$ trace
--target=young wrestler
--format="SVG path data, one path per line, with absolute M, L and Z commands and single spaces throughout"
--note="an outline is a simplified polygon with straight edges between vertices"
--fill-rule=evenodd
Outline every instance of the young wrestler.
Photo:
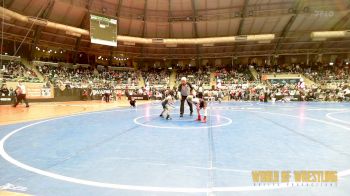
M 170 116 L 170 112 L 171 108 L 174 108 L 173 103 L 174 105 L 174 99 L 172 95 L 171 97 L 170 93 L 162 102 L 163 111 L 162 112 L 160 115 L 161 118 L 162 116 L 162 119 L 165 115 L 166 116 L 166 120 L 171 120 L 172 118 Z
M 131 96 L 130 105 L 130 106 L 135 108 L 136 106 L 136 100 L 132 97 Z
M 198 116 L 197 121 L 202 121 L 200 122 L 206 123 L 207 117 L 207 102 L 202 98 L 194 98 L 192 102 L 193 102 L 193 103 L 196 107 Z M 201 118 L 200 111 L 200 110 L 203 109 L 204 113 L 203 121 Z

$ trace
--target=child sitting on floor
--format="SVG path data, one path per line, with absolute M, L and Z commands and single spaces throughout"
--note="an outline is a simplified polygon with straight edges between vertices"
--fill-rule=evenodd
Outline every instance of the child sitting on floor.
M 134 107 L 135 109 L 136 105 L 136 100 L 132 97 L 131 96 L 130 102 L 129 102 L 131 107 Z

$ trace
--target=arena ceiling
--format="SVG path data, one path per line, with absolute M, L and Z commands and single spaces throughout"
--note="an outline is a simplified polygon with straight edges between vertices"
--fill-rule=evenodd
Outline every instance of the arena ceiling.
M 317 41 L 311 39 L 310 33 L 314 31 L 350 30 L 350 0 L 5 0 L 5 8 L 27 16 L 37 16 L 39 12 L 39 17 L 51 21 L 85 29 L 89 29 L 89 13 L 98 13 L 117 18 L 118 22 L 118 34 L 138 37 L 153 38 L 195 38 L 262 34 L 273 33 L 277 38 L 269 42 L 242 42 L 223 44 L 217 44 L 213 46 L 193 45 L 180 45 L 171 48 L 161 45 L 144 45 L 138 44 L 131 46 L 120 42 L 117 47 L 110 47 L 91 44 L 89 36 L 83 36 L 79 38 L 69 35 L 63 31 L 24 23 L 11 19 L 5 19 L 4 26 L 4 36 L 9 39 L 14 39 L 21 41 L 29 33 L 25 42 L 40 46 L 53 46 L 65 49 L 89 52 L 101 55 L 123 54 L 136 58 L 187 58 L 247 56 L 264 56 L 278 54 L 298 54 L 339 53 L 350 53 L 350 38 L 340 38 Z

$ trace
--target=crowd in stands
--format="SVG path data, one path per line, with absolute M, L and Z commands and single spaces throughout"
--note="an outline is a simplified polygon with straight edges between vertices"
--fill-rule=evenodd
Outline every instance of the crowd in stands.
M 258 66 L 254 66 L 256 70 L 259 74 L 276 73 L 286 73 L 303 74 L 315 82 L 328 83 L 339 81 L 350 83 L 350 76 L 349 78 L 350 71 L 350 63 L 339 63 L 329 64 L 316 63 L 308 65 L 304 64 L 286 64 L 269 66 L 269 65 Z
M 44 75 L 46 79 L 50 81 L 57 86 L 61 86 L 63 85 L 70 88 L 85 88 L 89 87 L 94 88 L 103 88 L 107 86 L 116 86 L 127 85 L 134 86 L 138 85 L 138 80 L 137 73 L 133 71 L 128 71 L 112 70 L 108 68 L 98 68 L 100 69 L 90 67 L 86 68 L 84 67 L 70 68 L 62 66 L 57 67 L 48 65 L 38 66 L 38 70 Z
M 303 64 L 290 64 L 272 65 L 265 65 L 267 64 L 261 65 L 253 64 L 251 65 L 255 68 L 257 72 L 261 74 L 274 73 L 288 73 L 293 74 L 305 72 L 303 71 L 305 70 L 311 67 L 309 67 Z
M 342 82 L 346 83 L 350 83 L 350 76 L 349 78 L 350 70 L 350 65 L 343 64 L 335 65 L 323 64 L 325 65 L 320 64 L 319 66 L 315 66 L 313 69 L 307 70 L 309 71 L 305 74 L 313 80 L 313 81 L 323 83 L 323 84 L 335 82 L 337 83 Z
M 278 73 L 303 74 L 307 78 L 316 83 L 311 86 L 306 86 L 304 90 L 301 91 L 295 88 L 295 84 L 290 84 L 280 83 L 274 84 L 272 88 L 268 89 L 271 96 L 282 95 L 293 99 L 293 97 L 300 97 L 299 100 L 303 100 L 336 101 L 349 101 L 350 71 L 350 67 L 349 63 L 326 63 L 317 63 L 308 65 L 300 63 L 302 64 L 279 65 L 271 66 L 263 65 L 265 66 L 254 66 L 257 71 L 260 75 L 265 74 Z
M 299 89 L 296 85 L 280 85 L 272 87 L 269 94 L 271 97 L 275 97 L 279 95 L 282 95 L 282 99 L 284 96 L 288 100 L 292 100 L 292 99 L 300 101 L 350 101 L 350 89 L 348 85 L 343 85 L 336 88 L 330 89 L 332 88 L 321 87 L 323 86 L 319 84 L 315 84 L 311 86 L 307 86 L 303 89 Z
M 6 84 L 2 84 L 0 90 L 0 96 L 14 96 L 15 94 L 15 93 L 14 89 L 10 87 L 9 89 Z
M 25 82 L 40 82 L 39 79 L 36 74 L 33 70 L 28 68 L 20 62 L 16 61 L 12 61 L 14 62 L 3 62 L 2 70 L 1 68 L 0 71 L 0 76 L 3 78 L 0 78 L 1 81 L 4 81 L 3 80 L 11 82 L 12 81 L 17 81 L 21 80 Z
M 204 86 L 210 87 L 210 73 L 209 69 L 197 69 L 192 67 L 177 70 L 176 87 L 182 76 L 186 77 L 190 83 L 194 85 L 196 91 L 200 90 L 204 91 L 204 96 L 216 98 L 221 92 L 228 100 L 247 101 L 261 101 L 265 100 L 282 101 L 289 101 L 293 100 L 306 101 L 349 101 L 350 93 L 349 86 L 341 83 L 333 88 L 328 88 L 321 85 L 323 84 L 317 84 L 300 89 L 295 83 L 275 83 L 271 86 L 261 83 L 254 82 L 251 75 L 245 66 L 239 66 L 231 68 L 224 68 L 214 71 L 217 84 L 220 82 L 223 88 L 221 90 L 215 89 L 198 89 Z M 38 69 L 45 75 L 52 79 L 59 78 L 63 78 L 69 81 L 78 81 L 82 85 L 84 80 L 90 81 L 90 84 L 98 83 L 101 85 L 95 87 L 103 87 L 105 81 L 115 81 L 115 78 L 118 78 L 119 83 L 129 84 L 138 80 L 134 72 L 102 70 L 83 68 L 74 69 L 70 68 L 53 67 L 46 66 Z M 141 72 L 147 86 L 136 89 L 128 89 L 128 94 L 147 95 L 155 99 L 160 99 L 164 96 L 164 92 L 167 88 L 169 83 L 169 70 L 161 70 L 156 69 Z M 312 73 L 313 69 L 302 65 L 290 65 L 278 67 L 269 66 L 255 67 L 259 73 L 302 73 L 313 79 L 308 73 Z M 339 67 L 330 69 L 329 67 L 325 66 L 319 69 L 320 70 L 318 77 L 321 75 L 329 77 L 333 73 L 337 79 L 343 79 L 347 77 L 348 71 L 345 67 L 339 68 Z M 153 88 L 154 85 L 163 85 L 165 88 Z M 114 85 L 117 83 L 110 83 L 109 84 Z M 340 72 L 342 77 L 338 76 Z M 79 86 L 84 87 L 84 85 Z
M 280 82 L 277 79 L 274 83 L 267 84 L 258 80 L 254 81 L 247 65 L 228 66 L 214 70 L 210 70 L 208 66 L 203 68 L 188 67 L 184 68 L 176 68 L 177 75 L 174 90 L 177 87 L 182 77 L 186 77 L 189 83 L 193 84 L 196 91 L 202 91 L 206 97 L 217 97 L 221 92 L 227 100 L 235 100 L 262 101 L 266 100 L 277 101 L 288 101 L 292 100 L 307 101 L 349 101 L 350 95 L 350 66 L 347 64 L 338 64 L 333 65 L 327 64 L 317 64 L 309 65 L 301 64 L 279 65 L 253 65 L 259 75 L 275 73 L 285 73 L 302 74 L 306 77 L 315 82 L 315 84 L 301 88 L 297 84 L 287 80 Z M 126 70 L 115 70 L 108 67 L 70 67 L 59 65 L 38 65 L 37 70 L 43 75 L 48 86 L 52 84 L 58 87 L 91 89 L 100 88 L 98 89 L 114 88 L 117 86 L 129 87 L 138 86 L 138 77 L 141 73 L 146 85 L 138 88 L 131 88 L 127 90 L 129 94 L 147 95 L 154 98 L 160 98 L 164 96 L 164 91 L 169 88 L 170 78 L 170 70 L 166 69 L 154 69 L 138 72 Z M 16 81 L 21 80 L 25 82 L 34 82 L 39 80 L 34 71 L 28 68 L 19 62 L 9 62 L 3 64 L 0 74 L 0 81 Z M 11 89 L 7 89 L 6 84 L 3 84 L 0 90 L 2 95 L 11 94 Z M 213 88 L 210 84 L 211 73 L 214 73 L 216 86 Z M 155 88 L 155 86 L 164 86 L 161 88 Z
M 188 82 L 194 85 L 199 86 L 209 86 L 210 84 L 210 70 L 207 68 L 200 68 L 192 67 L 189 67 L 180 69 L 177 70 L 176 85 L 178 85 L 180 80 L 182 77 L 186 77 Z
M 51 57 L 43 57 L 33 59 L 36 60 L 46 62 L 52 62 L 56 63 L 61 62 L 65 62 L 67 61 L 63 58 L 50 56 Z
M 144 80 L 146 86 L 152 86 L 150 87 L 157 85 L 165 86 L 169 85 L 170 75 L 170 73 L 168 69 L 151 69 L 153 70 L 142 71 L 142 76 Z
M 346 101 L 350 101 L 350 86 L 343 86 L 335 89 L 331 89 L 323 88 L 319 85 L 315 85 L 301 89 L 297 85 L 289 84 L 269 86 L 261 84 L 253 84 L 248 84 L 238 85 L 232 86 L 227 89 L 216 89 L 204 90 L 204 96 L 209 100 L 216 100 L 220 92 L 225 97 L 224 100 L 237 101 L 280 101 L 286 102 L 293 101 L 333 101 L 337 102 Z
M 242 66 L 238 66 L 237 68 L 223 68 L 216 71 L 215 74 L 216 83 L 220 83 L 223 86 L 225 86 L 233 84 L 240 84 L 247 83 L 250 81 L 252 81 L 252 77 L 248 70 L 243 68 Z

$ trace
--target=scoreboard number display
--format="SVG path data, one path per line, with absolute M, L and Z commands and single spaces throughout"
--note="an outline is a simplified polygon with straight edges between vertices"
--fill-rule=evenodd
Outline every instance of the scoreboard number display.
M 90 15 L 90 33 L 91 43 L 104 45 L 113 46 L 117 46 L 117 20 L 112 18 L 108 18 L 108 17 L 91 14 Z

